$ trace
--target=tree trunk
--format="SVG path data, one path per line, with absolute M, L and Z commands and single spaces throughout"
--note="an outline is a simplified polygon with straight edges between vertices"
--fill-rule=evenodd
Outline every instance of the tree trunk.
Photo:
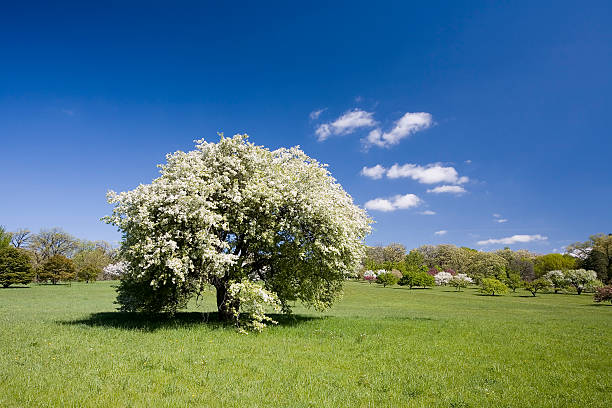
M 239 301 L 234 299 L 235 300 L 229 299 L 227 292 L 227 286 L 223 283 L 219 283 L 221 284 L 215 285 L 216 291 L 216 296 L 218 312 L 219 316 L 222 321 L 231 321 L 236 319 L 233 310 L 238 310 L 239 306 Z

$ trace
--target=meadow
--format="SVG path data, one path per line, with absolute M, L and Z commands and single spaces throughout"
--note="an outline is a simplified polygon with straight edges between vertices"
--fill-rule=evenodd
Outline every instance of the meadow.
M 237 407 L 277 406 L 291 407 L 609 407 L 612 401 L 612 306 L 594 304 L 590 294 L 539 294 L 535 298 L 522 290 L 503 296 L 479 296 L 475 287 L 459 293 L 448 287 L 412 290 L 358 282 L 346 283 L 344 299 L 324 314 L 296 307 L 292 318 L 279 317 L 279 325 L 267 328 L 263 333 L 243 335 L 215 320 L 212 293 L 172 319 L 122 314 L 115 311 L 113 282 L 99 282 L 91 284 L 41 285 L 0 290 L 0 407 L 184 407 L 188 406 Z

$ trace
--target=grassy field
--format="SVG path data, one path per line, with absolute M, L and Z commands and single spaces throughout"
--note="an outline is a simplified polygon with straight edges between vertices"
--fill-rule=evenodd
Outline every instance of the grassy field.
M 534 299 L 524 292 L 498 297 L 479 296 L 474 288 L 458 294 L 445 287 L 426 290 L 385 288 L 365 283 L 347 283 L 344 300 L 323 315 L 297 308 L 295 319 L 285 320 L 261 334 L 242 335 L 209 319 L 203 312 L 212 310 L 212 295 L 175 319 L 163 321 L 134 317 L 114 312 L 114 291 L 109 282 L 0 289 L 0 407 L 126 407 L 249 406 L 320 407 L 325 406 L 470 407 L 609 407 L 612 403 L 612 307 L 593 304 L 591 295 L 539 295 Z

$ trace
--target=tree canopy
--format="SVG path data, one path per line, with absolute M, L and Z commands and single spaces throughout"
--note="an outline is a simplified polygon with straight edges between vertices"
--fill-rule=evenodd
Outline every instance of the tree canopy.
M 197 141 L 195 151 L 186 152 L 180 151 L 167 156 L 167 164 L 161 166 L 161 175 L 150 184 L 140 185 L 134 190 L 118 194 L 110 191 L 108 198 L 114 206 L 113 214 L 104 219 L 124 232 L 120 251 L 129 266 L 119 286 L 118 302 L 123 310 L 174 311 L 184 305 L 189 298 L 202 292 L 210 285 L 216 287 L 218 308 L 221 316 L 229 318 L 240 299 L 233 298 L 228 292 L 230 285 L 243 281 L 259 282 L 276 295 L 285 311 L 290 309 L 290 302 L 299 300 L 318 309 L 329 307 L 340 296 L 345 271 L 355 271 L 363 253 L 363 241 L 370 229 L 370 220 L 335 180 L 324 165 L 309 157 L 298 148 L 271 150 L 249 143 L 247 135 L 237 135 L 231 138 L 222 137 L 218 143 Z

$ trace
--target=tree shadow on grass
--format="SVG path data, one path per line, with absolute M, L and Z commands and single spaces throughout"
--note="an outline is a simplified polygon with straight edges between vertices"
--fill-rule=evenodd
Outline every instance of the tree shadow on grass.
M 0 286 L 0 290 L 9 289 L 28 289 L 31 287 L 27 286 L 7 286 L 9 287 Z
M 183 328 L 201 325 L 205 325 L 210 328 L 217 329 L 234 327 L 233 323 L 222 320 L 217 312 L 178 312 L 173 315 L 149 313 L 105 312 L 91 314 L 88 318 L 66 321 L 59 321 L 58 323 L 66 325 L 83 325 L 91 327 L 102 327 L 153 332 L 161 329 L 174 328 Z M 278 326 L 297 326 L 312 320 L 322 319 L 322 317 L 296 315 L 272 314 L 268 314 L 269 317 L 278 322 Z

